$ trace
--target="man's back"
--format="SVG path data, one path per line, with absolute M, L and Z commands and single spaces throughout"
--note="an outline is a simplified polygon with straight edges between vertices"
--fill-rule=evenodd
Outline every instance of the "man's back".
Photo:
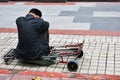
M 26 15 L 26 17 L 19 17 L 16 21 L 17 26 L 18 30 L 18 45 L 16 49 L 16 55 L 19 59 L 20 58 L 28 60 L 31 59 L 31 60 L 38 59 L 42 56 L 45 55 L 49 54 L 50 50 L 48 42 L 49 36 L 48 32 L 49 24 L 49 23 L 40 18 L 38 19 L 39 18 L 35 18 L 31 15 L 30 14 Z

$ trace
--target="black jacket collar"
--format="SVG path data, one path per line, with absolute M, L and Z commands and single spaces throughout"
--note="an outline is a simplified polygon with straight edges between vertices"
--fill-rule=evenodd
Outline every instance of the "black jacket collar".
M 27 17 L 25 18 L 29 20 L 30 19 L 35 19 L 35 17 L 33 15 L 29 14 L 28 14 L 24 17 Z

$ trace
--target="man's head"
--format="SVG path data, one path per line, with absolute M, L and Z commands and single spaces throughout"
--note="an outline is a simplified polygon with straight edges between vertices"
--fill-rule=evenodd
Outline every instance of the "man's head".
M 42 16 L 42 12 L 39 10 L 35 8 L 32 8 L 29 12 L 29 14 L 33 15 L 34 17 L 39 18 Z

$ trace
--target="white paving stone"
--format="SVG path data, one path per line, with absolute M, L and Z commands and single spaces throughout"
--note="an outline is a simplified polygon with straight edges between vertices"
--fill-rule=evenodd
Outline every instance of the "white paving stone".
M 94 17 L 120 17 L 120 12 L 110 11 L 109 12 L 105 11 L 94 11 L 93 16 Z
M 83 74 L 88 74 L 88 70 L 80 70 L 80 73 Z
M 79 5 L 81 7 L 95 7 L 96 5 L 96 3 L 84 3 L 80 2 L 82 3 L 76 3 L 76 5 Z

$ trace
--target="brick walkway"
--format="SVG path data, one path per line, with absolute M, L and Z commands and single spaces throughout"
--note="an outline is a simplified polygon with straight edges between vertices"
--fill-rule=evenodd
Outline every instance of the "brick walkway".
M 120 75 L 120 61 L 119 63 L 120 57 L 119 53 L 120 51 L 120 37 L 118 36 L 93 36 L 75 35 L 70 35 L 50 34 L 50 45 L 59 46 L 61 46 L 67 44 L 71 44 L 80 43 L 85 39 L 84 47 L 83 48 L 84 54 L 83 58 L 82 58 L 78 60 L 79 64 L 79 68 L 76 73 L 87 74 L 105 74 L 116 75 Z M 36 65 L 30 65 L 22 63 L 17 60 L 14 60 L 10 65 L 6 65 L 3 60 L 2 57 L 4 54 L 12 48 L 15 48 L 17 44 L 17 33 L 0 33 L 0 55 L 0 68 L 13 69 L 27 70 L 40 71 L 60 72 L 69 72 L 66 67 L 66 64 L 62 64 L 62 63 L 52 65 L 48 67 L 44 67 Z M 65 57 L 66 60 L 70 60 L 74 58 L 75 57 Z

